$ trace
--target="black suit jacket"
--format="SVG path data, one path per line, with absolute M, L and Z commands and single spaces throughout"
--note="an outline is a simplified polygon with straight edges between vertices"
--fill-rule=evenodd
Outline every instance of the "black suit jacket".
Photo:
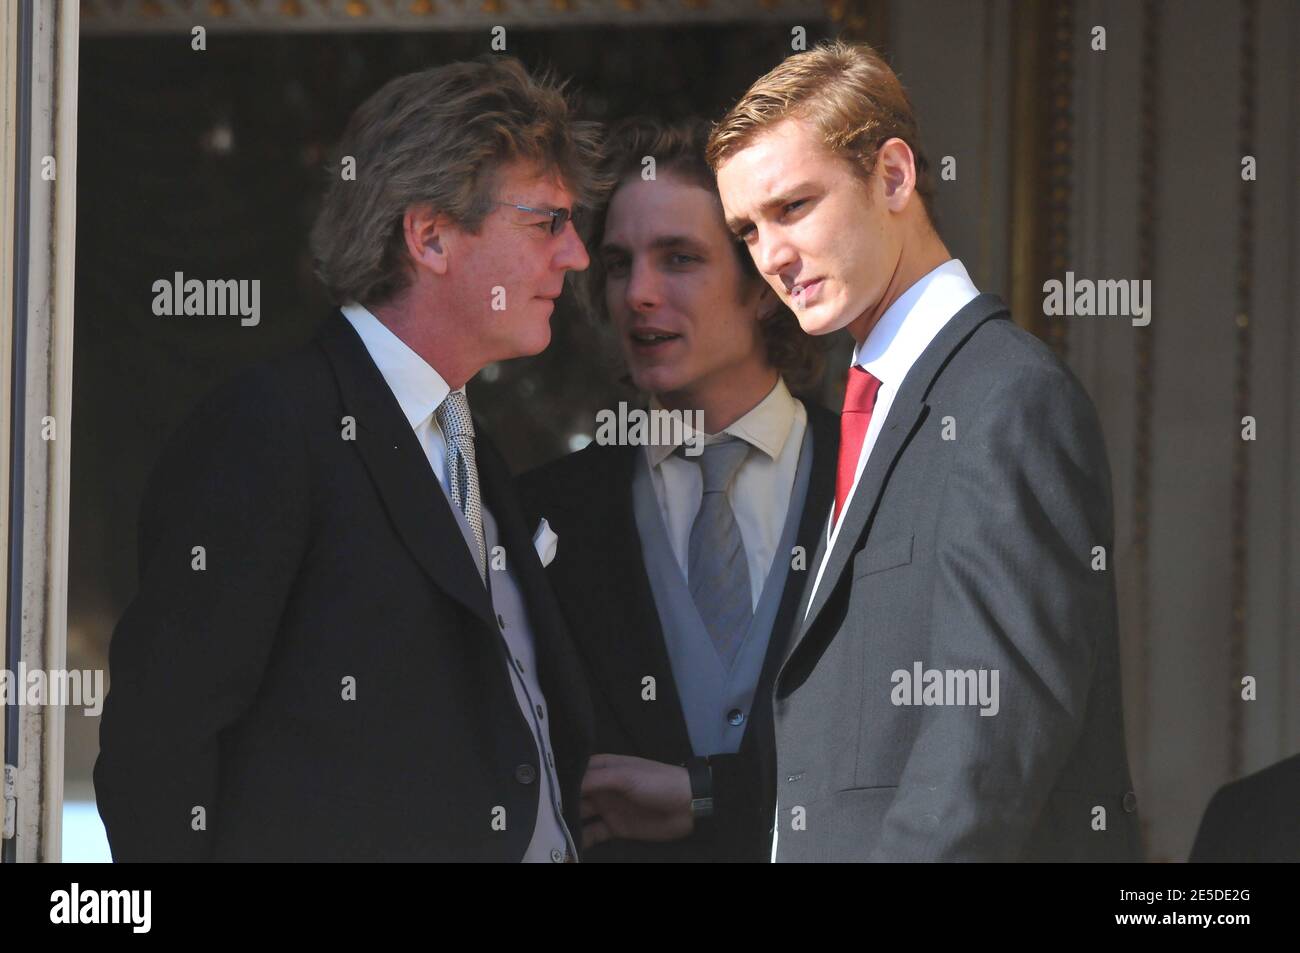
M 1300 862 L 1300 755 L 1295 755 L 1258 772 L 1223 786 L 1213 796 L 1202 820 L 1188 861 L 1196 862 Z
M 997 296 L 979 295 L 949 320 L 902 380 L 847 510 L 821 579 L 775 683 L 774 717 L 778 758 L 778 861 L 935 860 L 1120 860 L 1138 857 L 1138 832 L 1122 722 L 1110 475 L 1100 426 L 1088 396 L 1071 373 L 1041 341 L 1013 324 Z M 916 666 L 942 673 L 948 704 L 909 704 L 900 686 L 910 684 Z M 966 676 L 983 670 L 989 688 L 998 673 L 998 707 L 961 704 Z
M 541 773 L 536 746 L 514 696 L 498 621 L 443 493 L 399 405 L 349 322 L 334 312 L 311 347 L 245 372 L 204 400 L 169 444 L 147 487 L 140 516 L 140 590 L 114 632 L 95 781 L 98 804 L 116 860 L 518 860 L 532 837 Z M 479 437 L 477 458 L 482 488 L 526 597 L 568 823 L 578 832 L 578 787 L 591 748 L 590 703 L 579 666 L 534 549 L 506 467 L 489 442 Z M 496 807 L 505 807 L 506 830 L 492 829 Z
M 596 752 L 635 756 L 680 765 L 694 755 L 691 745 L 643 558 L 633 510 L 632 479 L 641 447 L 592 445 L 522 476 L 519 485 L 531 519 L 545 517 L 559 537 L 556 556 L 547 569 L 588 674 L 596 715 Z M 768 861 L 771 839 L 773 767 L 770 697 L 775 667 L 783 655 L 807 571 L 791 570 L 779 606 L 748 725 L 738 753 L 713 757 L 715 815 L 686 840 L 664 843 L 615 841 L 596 846 L 583 856 L 588 860 Z M 810 557 L 833 500 L 838 441 L 838 415 L 805 401 L 813 447 L 812 471 L 796 541 Z M 657 700 L 642 701 L 642 679 L 649 674 L 657 680 Z

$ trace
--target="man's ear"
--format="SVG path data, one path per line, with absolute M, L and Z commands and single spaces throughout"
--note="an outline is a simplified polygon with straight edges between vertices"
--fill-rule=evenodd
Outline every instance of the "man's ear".
M 448 267 L 448 245 L 447 240 L 452 229 L 450 220 L 444 215 L 436 213 L 430 205 L 409 207 L 403 217 L 403 233 L 407 250 L 414 267 L 427 269 L 437 275 L 445 274 Z
M 878 152 L 875 171 L 883 184 L 886 204 L 891 211 L 899 212 L 905 208 L 915 189 L 916 183 L 915 159 L 911 149 L 902 139 L 894 137 L 882 144 Z

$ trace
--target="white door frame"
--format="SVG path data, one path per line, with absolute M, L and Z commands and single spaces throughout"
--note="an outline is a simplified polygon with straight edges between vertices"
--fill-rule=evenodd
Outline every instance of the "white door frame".
M 53 0 L 4 0 L 0 7 L 0 123 L 3 127 L 0 180 L 7 185 L 0 199 L 0 408 L 0 616 L 3 620 L 6 671 L 16 677 L 21 662 L 28 672 L 39 669 L 49 675 L 66 669 L 66 634 L 72 384 L 77 100 L 79 3 Z M 6 731 L 0 733 L 0 748 L 6 768 L 5 803 L 6 825 L 3 857 L 21 862 L 61 860 L 65 713 L 62 704 L 5 705 Z M 25 691 L 25 685 L 10 678 L 10 693 Z

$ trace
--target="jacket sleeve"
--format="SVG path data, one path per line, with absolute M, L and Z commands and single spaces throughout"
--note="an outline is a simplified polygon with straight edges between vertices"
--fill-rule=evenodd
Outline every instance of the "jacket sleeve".
M 743 847 L 754 846 L 756 854 L 763 854 L 770 845 L 771 803 L 764 809 L 764 799 L 761 795 L 765 787 L 758 758 L 753 752 L 743 750 L 739 753 L 719 754 L 709 756 L 713 783 L 714 815 L 709 821 L 715 838 Z
M 222 737 L 254 701 L 307 540 L 309 491 L 303 434 L 268 372 L 247 372 L 203 402 L 169 443 L 151 477 L 141 507 L 139 541 L 139 589 L 112 635 L 109 655 L 110 687 L 102 714 L 99 755 L 93 772 L 97 801 L 115 861 L 208 859 L 215 831 L 219 826 Z
M 922 722 L 872 859 L 883 860 L 1013 860 L 1019 856 L 1069 755 L 1080 738 L 1101 639 L 1116 639 L 1110 477 L 1100 427 L 1091 404 L 1078 382 L 1063 368 L 1045 363 L 1026 367 L 993 385 L 977 411 L 956 417 L 956 457 L 942 494 L 936 549 L 926 668 L 988 671 L 997 673 L 996 713 L 984 714 L 979 705 L 942 705 L 922 708 Z M 1096 546 L 1105 547 L 1106 571 L 1093 570 Z M 1087 826 L 1092 818 L 1085 812 L 1075 822 Z

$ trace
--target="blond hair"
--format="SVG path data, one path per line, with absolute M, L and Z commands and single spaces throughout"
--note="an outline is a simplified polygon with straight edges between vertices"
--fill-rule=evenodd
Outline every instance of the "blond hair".
M 857 174 L 864 179 L 872 174 L 880 145 L 890 138 L 900 138 L 910 147 L 916 162 L 916 188 L 932 225 L 937 222 L 933 206 L 933 185 L 911 103 L 896 74 L 871 46 L 835 41 L 820 44 L 812 50 L 790 56 L 752 84 L 742 97 L 713 128 L 706 149 L 707 162 L 714 171 L 730 157 L 750 144 L 760 134 L 789 117 L 809 122 L 832 153 L 846 159 Z

